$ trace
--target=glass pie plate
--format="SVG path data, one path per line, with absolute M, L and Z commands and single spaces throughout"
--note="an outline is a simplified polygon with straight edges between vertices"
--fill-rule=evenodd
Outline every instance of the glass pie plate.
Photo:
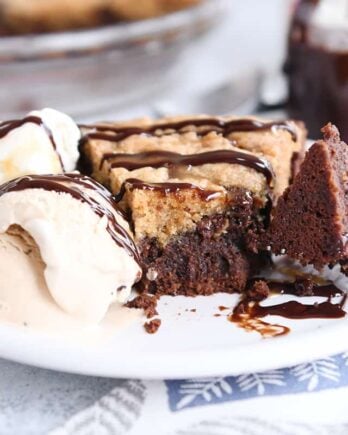
M 0 37 L 0 119 L 7 119 L 20 116 L 32 109 L 51 106 L 78 118 L 97 115 L 133 101 L 140 101 L 148 95 L 160 92 L 169 82 L 180 65 L 180 56 L 193 44 L 195 40 L 216 24 L 225 6 L 225 0 L 205 0 L 198 6 L 157 18 L 133 22 L 116 24 L 87 30 L 25 36 Z

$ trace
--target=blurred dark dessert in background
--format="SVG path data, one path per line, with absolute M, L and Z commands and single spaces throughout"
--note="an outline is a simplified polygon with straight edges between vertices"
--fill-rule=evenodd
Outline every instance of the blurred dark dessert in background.
M 305 120 L 310 136 L 315 137 L 320 128 L 328 122 L 332 122 L 338 126 L 344 140 L 348 141 L 348 125 L 347 121 L 348 103 L 348 1 L 316 0 L 301 0 L 296 6 L 290 29 L 288 55 L 285 67 L 289 80 L 289 113 L 291 117 Z
M 67 0 L 0 0 L 0 35 L 26 34 L 68 30 L 95 27 L 102 25 L 125 21 L 138 20 L 159 16 L 198 4 L 202 0 L 75 0 L 71 1 Z

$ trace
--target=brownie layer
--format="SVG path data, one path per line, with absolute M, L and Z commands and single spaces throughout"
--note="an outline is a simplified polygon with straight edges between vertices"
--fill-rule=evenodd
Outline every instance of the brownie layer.
M 166 294 L 174 295 L 178 294 L 189 295 L 207 295 L 217 292 L 239 292 L 243 291 L 249 278 L 266 262 L 267 258 L 265 254 L 255 254 L 260 235 L 264 230 L 265 221 L 262 217 L 261 211 L 256 209 L 253 199 L 245 193 L 245 196 L 240 195 L 240 203 L 224 213 L 204 217 L 196 226 L 195 230 L 180 234 L 170 240 L 165 246 L 161 246 L 156 238 L 145 238 L 139 243 L 143 265 L 144 273 L 142 281 L 138 285 L 139 290 L 161 295 Z

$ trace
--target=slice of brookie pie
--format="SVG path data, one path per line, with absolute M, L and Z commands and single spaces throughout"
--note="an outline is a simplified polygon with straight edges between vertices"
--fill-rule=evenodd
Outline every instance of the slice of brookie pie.
M 341 263 L 343 272 L 348 275 L 348 163 L 348 145 L 340 139 L 339 132 L 335 126 L 328 124 L 322 129 L 323 135 L 323 140 L 319 140 L 313 144 L 307 153 L 300 170 L 291 186 L 282 194 L 274 211 L 272 222 L 266 234 L 266 243 L 274 254 L 285 254 L 289 257 L 298 261 L 304 266 L 311 265 L 320 270 L 325 266 Z
M 268 224 L 271 201 L 276 199 L 288 185 L 292 175 L 294 164 L 302 155 L 306 133 L 302 124 L 293 121 L 271 122 L 254 118 L 218 117 L 210 118 L 200 116 L 192 118 L 185 117 L 158 120 L 143 120 L 130 123 L 104 124 L 84 127 L 84 137 L 81 147 L 84 162 L 94 177 L 112 190 L 125 212 L 129 214 L 143 261 L 144 277 L 139 285 L 141 290 L 159 294 L 183 294 L 187 295 L 208 294 L 221 291 L 230 292 L 243 291 L 248 278 L 263 264 L 264 258 L 257 253 L 258 240 Z

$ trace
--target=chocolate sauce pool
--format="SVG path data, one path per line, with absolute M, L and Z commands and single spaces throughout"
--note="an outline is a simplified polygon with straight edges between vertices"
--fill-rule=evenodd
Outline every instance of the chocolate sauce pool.
M 332 284 L 324 286 L 316 286 L 312 288 L 311 296 L 327 297 L 325 301 L 312 304 L 306 304 L 296 301 L 290 301 L 274 305 L 263 305 L 258 301 L 248 296 L 243 296 L 241 300 L 233 310 L 232 314 L 229 316 L 229 320 L 234 323 L 247 330 L 254 331 L 258 331 L 262 336 L 267 337 L 283 335 L 287 334 L 290 330 L 289 328 L 278 324 L 274 325 L 260 320 L 268 315 L 275 315 L 290 319 L 312 319 L 316 318 L 329 319 L 345 318 L 346 314 L 343 308 L 346 301 L 347 295 Z M 293 283 L 282 283 L 268 282 L 268 287 L 272 293 L 281 294 L 298 294 L 298 287 Z M 342 296 L 339 303 L 332 303 L 332 297 Z

